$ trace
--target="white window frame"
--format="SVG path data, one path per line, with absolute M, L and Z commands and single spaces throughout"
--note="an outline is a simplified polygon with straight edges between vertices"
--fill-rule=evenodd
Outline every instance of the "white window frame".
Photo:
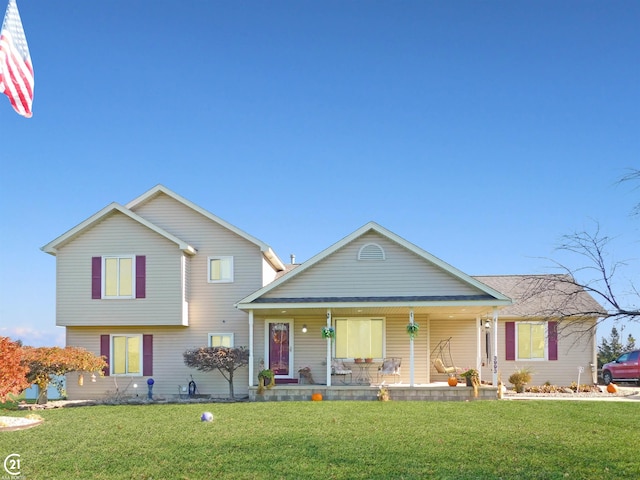
M 382 355 L 380 358 L 374 357 L 379 360 L 383 359 L 386 355 L 386 317 L 380 316 L 375 316 L 373 317 L 334 317 L 333 325 L 336 330 L 336 338 L 333 344 L 333 356 L 337 356 L 336 348 L 339 332 L 338 334 L 337 323 L 340 321 L 350 321 L 359 320 L 357 321 L 367 320 L 371 321 L 376 320 L 382 320 L 382 336 L 381 340 L 382 342 L 381 349 Z M 355 357 L 335 357 L 340 358 L 351 359 Z
M 139 377 L 143 376 L 143 365 L 144 349 L 143 334 L 128 334 L 110 334 L 110 352 L 109 361 L 110 375 L 115 376 L 124 376 L 133 377 L 131 376 Z M 128 353 L 125 353 L 125 373 L 114 373 L 114 364 L 115 360 L 114 341 L 114 337 L 124 337 L 128 340 L 130 338 L 138 338 L 140 346 L 138 373 L 129 373 L 128 357 Z
M 548 322 L 544 321 L 517 321 L 515 327 L 515 339 L 516 361 L 529 361 L 533 362 L 546 361 L 548 360 L 548 346 L 549 342 L 548 337 Z M 541 358 L 527 357 L 520 357 L 519 338 L 519 330 L 518 326 L 523 324 L 536 325 L 542 325 L 544 328 L 544 338 L 543 357 Z
M 102 256 L 101 275 L 101 291 L 102 299 L 134 299 L 136 291 L 136 255 L 109 255 L 107 256 Z M 111 259 L 118 259 L 118 271 L 116 276 L 118 283 L 117 290 L 120 291 L 119 278 L 120 260 L 125 259 L 131 260 L 131 295 L 107 295 L 106 289 L 107 289 L 106 283 L 107 271 L 107 260 Z
M 213 345 L 212 342 L 212 337 L 217 337 L 215 336 L 224 337 L 229 337 L 230 341 L 230 345 L 229 348 L 234 348 L 235 344 L 234 333 L 209 333 L 208 336 L 208 346 L 211 347 L 218 347 L 223 345 Z
M 208 283 L 234 283 L 234 256 L 209 256 L 207 262 L 207 277 Z M 230 273 L 229 277 L 225 277 L 218 279 L 211 279 L 211 262 L 214 260 L 225 261 L 225 260 L 230 262 Z

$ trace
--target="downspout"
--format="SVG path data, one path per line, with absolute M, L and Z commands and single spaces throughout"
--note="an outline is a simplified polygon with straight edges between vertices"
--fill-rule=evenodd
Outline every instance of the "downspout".
M 413 335 L 410 335 L 410 387 L 414 387 L 414 339 Z M 409 313 L 409 320 L 410 324 L 414 325 L 414 312 L 412 308 Z
M 493 322 L 494 344 L 493 373 L 492 385 L 498 388 L 498 311 L 495 306 L 493 309 Z
M 252 309 L 249 312 L 249 387 L 254 386 L 254 333 L 254 313 Z
M 326 365 L 327 387 L 331 387 L 331 345 L 332 339 L 327 337 Z M 326 326 L 331 327 L 332 318 L 331 309 L 327 309 L 327 313 L 326 315 L 327 319 Z

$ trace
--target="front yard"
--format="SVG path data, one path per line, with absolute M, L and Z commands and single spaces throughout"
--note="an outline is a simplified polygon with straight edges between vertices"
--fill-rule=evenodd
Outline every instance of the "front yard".
M 476 478 L 561 479 L 640 478 L 640 463 L 637 458 L 637 447 L 629 435 L 640 430 L 639 403 L 537 400 L 520 402 L 296 402 L 78 407 L 38 412 L 46 421 L 41 425 L 25 431 L 0 432 L 0 461 L 13 454 L 19 455 L 21 475 L 27 479 L 109 479 L 122 478 L 145 479 L 192 479 L 215 478 L 250 479 L 371 479 Z M 0 409 L 0 416 L 26 416 L 27 412 Z M 200 417 L 203 411 L 213 412 L 214 422 L 201 422 Z

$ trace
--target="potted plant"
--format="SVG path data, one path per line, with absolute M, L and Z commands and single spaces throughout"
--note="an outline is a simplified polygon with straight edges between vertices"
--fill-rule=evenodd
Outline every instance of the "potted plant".
M 326 327 L 322 327 L 321 331 L 322 335 L 322 338 L 327 339 L 331 339 L 335 337 L 335 330 L 333 327 L 329 327 L 325 326 Z
M 471 368 L 466 371 L 460 374 L 462 376 L 461 377 L 465 378 L 467 387 L 468 386 L 475 386 L 473 385 L 479 383 L 479 374 L 478 370 Z
M 530 369 L 526 368 L 520 368 L 514 372 L 508 379 L 509 383 L 513 384 L 515 389 L 516 393 L 523 393 L 525 385 L 531 382 L 532 373 Z
M 415 336 L 416 336 L 420 327 L 420 325 L 416 323 L 410 323 L 406 326 L 406 330 L 412 340 Z
M 275 379 L 274 372 L 269 369 L 265 369 L 260 371 L 258 375 L 258 383 L 259 383 L 257 391 L 258 394 L 262 394 L 264 392 L 265 388 L 270 389 L 275 385 Z

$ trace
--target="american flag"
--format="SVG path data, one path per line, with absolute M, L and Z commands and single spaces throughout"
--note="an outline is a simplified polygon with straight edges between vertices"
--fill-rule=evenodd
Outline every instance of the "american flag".
M 19 114 L 28 118 L 32 116 L 32 106 L 34 87 L 34 80 L 33 69 L 29 52 L 17 5 L 15 0 L 9 0 L 8 5 L 0 33 L 0 92 L 7 95 L 15 111 Z

